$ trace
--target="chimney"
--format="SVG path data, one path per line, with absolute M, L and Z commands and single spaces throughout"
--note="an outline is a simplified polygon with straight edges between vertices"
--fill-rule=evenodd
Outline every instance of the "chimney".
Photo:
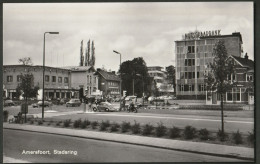
M 246 52 L 244 59 L 245 58 L 247 60 L 248 60 L 248 56 Z

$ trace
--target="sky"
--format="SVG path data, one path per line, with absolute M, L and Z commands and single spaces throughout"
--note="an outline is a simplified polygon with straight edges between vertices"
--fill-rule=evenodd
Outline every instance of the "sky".
M 197 30 L 204 31 L 221 30 L 220 35 L 228 35 L 234 32 L 240 32 L 242 36 L 244 53 L 248 52 L 249 59 L 254 60 L 254 25 L 253 2 L 147 2 L 145 3 L 3 3 L 3 65 L 19 64 L 18 59 L 26 57 L 31 57 L 34 65 L 42 65 L 43 61 L 43 52 L 44 32 L 59 32 L 59 35 L 46 34 L 45 47 L 45 65 L 54 67 L 73 66 L 78 66 L 80 61 L 80 51 L 81 41 L 83 40 L 84 54 L 88 40 L 94 41 L 95 48 L 96 62 L 95 68 L 104 68 L 108 70 L 118 71 L 120 63 L 120 56 L 112 51 L 115 50 L 121 53 L 122 62 L 142 56 L 148 66 L 158 66 L 165 67 L 171 65 L 175 65 L 175 41 L 182 39 L 183 34 Z

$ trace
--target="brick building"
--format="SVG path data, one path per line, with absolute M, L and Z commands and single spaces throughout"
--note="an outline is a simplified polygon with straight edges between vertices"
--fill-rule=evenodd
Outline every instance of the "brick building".
M 101 92 L 102 90 L 103 95 L 112 96 L 120 96 L 120 80 L 119 76 L 114 73 L 116 72 L 108 72 L 104 70 L 98 68 L 95 74 L 96 75 L 97 75 L 99 79 L 98 83 L 98 87 Z

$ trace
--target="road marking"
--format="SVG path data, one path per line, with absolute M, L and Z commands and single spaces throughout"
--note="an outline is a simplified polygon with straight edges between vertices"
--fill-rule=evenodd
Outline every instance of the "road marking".
M 166 119 L 164 118 L 171 119 L 175 119 L 186 120 L 201 121 L 206 121 L 219 122 L 222 120 L 206 119 L 190 118 L 180 117 L 176 117 L 160 116 L 148 116 L 132 115 L 127 115 L 113 114 L 97 113 L 97 115 L 115 116 L 131 117 L 139 117 L 154 118 L 161 118 Z M 225 122 L 236 123 L 243 123 L 248 124 L 252 124 L 255 122 L 245 121 L 226 121 L 225 119 Z

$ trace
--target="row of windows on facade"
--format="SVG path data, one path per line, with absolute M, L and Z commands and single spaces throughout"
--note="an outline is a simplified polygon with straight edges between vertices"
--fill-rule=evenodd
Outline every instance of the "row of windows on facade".
M 203 67 L 207 66 L 211 63 L 213 62 L 214 58 L 200 58 L 202 59 L 197 59 L 197 63 L 195 65 L 195 59 L 185 59 L 177 60 L 177 67 L 182 67 L 193 66 L 197 65 L 195 66 L 203 66 Z
M 195 54 L 177 54 L 177 59 L 193 59 L 198 58 L 196 59 L 200 58 L 202 59 L 203 58 L 212 58 L 213 57 L 213 53 L 197 53 L 195 57 Z
M 166 76 L 162 73 L 149 73 L 150 78 L 151 77 L 156 77 L 154 76 L 160 77 L 164 77 Z
M 182 54 L 191 53 L 195 53 L 195 46 L 178 46 L 177 49 L 177 54 Z M 213 52 L 213 49 L 214 45 L 204 45 L 200 46 L 196 46 L 196 52 Z
M 195 72 L 179 72 L 175 75 L 177 75 L 176 79 L 195 79 Z M 237 76 L 236 74 L 231 74 L 233 75 L 228 76 L 230 75 L 227 75 L 227 80 L 232 81 L 238 81 Z M 242 79 L 239 81 L 243 81 L 243 79 L 246 79 L 247 83 L 249 81 L 253 81 L 253 75 L 244 74 L 243 76 L 247 77 Z M 197 72 L 197 78 L 204 78 L 204 74 L 206 73 L 202 72 Z
M 244 88 L 233 88 L 231 91 L 227 92 L 226 93 L 223 98 L 224 100 L 231 101 L 241 101 L 241 94 L 246 92 L 246 89 Z M 207 100 L 211 100 L 211 94 L 209 91 L 207 98 Z M 217 100 L 220 101 L 221 99 L 220 94 L 217 94 Z
M 13 76 L 11 75 L 9 76 L 7 76 L 7 82 L 13 82 Z M 50 77 L 47 75 L 45 75 L 45 81 L 48 82 L 50 81 Z M 17 75 L 17 82 L 20 82 L 21 80 L 21 75 Z M 52 76 L 52 82 L 56 82 L 56 76 Z M 68 83 L 68 77 L 64 77 L 64 83 Z M 58 82 L 61 83 L 62 83 L 62 77 L 58 77 Z
M 118 83 L 116 82 L 108 82 L 108 85 L 111 86 L 118 86 Z

